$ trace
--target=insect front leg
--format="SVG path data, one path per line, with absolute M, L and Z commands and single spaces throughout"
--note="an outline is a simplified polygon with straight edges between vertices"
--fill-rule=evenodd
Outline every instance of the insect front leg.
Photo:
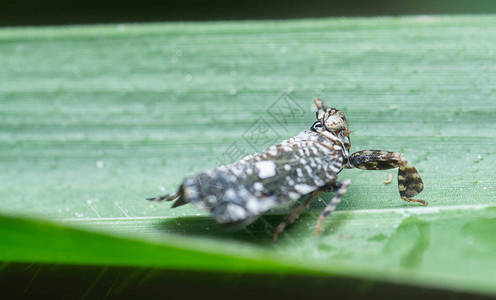
M 354 167 L 366 170 L 384 170 L 394 168 L 399 168 L 398 173 L 398 186 L 400 195 L 403 200 L 409 202 L 416 202 L 421 203 L 426 207 L 428 203 L 426 201 L 418 199 L 411 199 L 423 190 L 423 182 L 417 170 L 405 159 L 401 153 L 392 152 L 381 150 L 363 150 L 353 153 L 349 158 L 349 167 Z
M 350 184 L 350 180 L 345 180 L 341 181 L 335 182 L 324 191 L 334 192 L 338 192 L 336 194 L 326 207 L 319 217 L 315 233 L 317 235 L 319 235 L 321 230 L 322 224 L 325 218 L 333 212 L 338 206 L 347 190 L 347 189 Z
M 286 227 L 294 223 L 305 209 L 307 209 L 313 201 L 316 198 L 322 193 L 322 189 L 319 189 L 310 194 L 310 196 L 306 199 L 304 203 L 299 206 L 291 213 L 287 216 L 285 218 L 282 223 L 279 224 L 276 228 L 274 232 L 273 238 L 273 242 L 276 242 L 279 235 L 283 232 Z

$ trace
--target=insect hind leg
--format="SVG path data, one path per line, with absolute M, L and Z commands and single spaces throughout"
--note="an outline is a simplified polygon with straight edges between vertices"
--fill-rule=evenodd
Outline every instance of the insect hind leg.
M 349 180 L 345 180 L 341 181 L 335 182 L 326 189 L 329 191 L 336 191 L 337 193 L 333 198 L 328 204 L 319 217 L 315 233 L 317 235 L 319 235 L 321 230 L 322 224 L 325 218 L 333 212 L 337 207 L 341 201 L 349 186 L 351 181 Z
M 354 153 L 350 156 L 349 161 L 348 168 L 357 168 L 365 170 L 383 170 L 395 168 L 398 168 L 398 187 L 400 196 L 404 201 L 411 202 L 417 202 L 427 206 L 428 204 L 425 200 L 411 198 L 422 192 L 424 186 L 420 175 L 413 165 L 406 160 L 401 153 L 379 150 L 362 150 Z
M 288 215 L 285 218 L 282 223 L 279 224 L 276 228 L 274 232 L 273 238 L 273 242 L 276 242 L 279 235 L 283 232 L 286 227 L 294 223 L 305 209 L 307 209 L 310 205 L 323 191 L 322 188 L 311 193 L 309 197 L 306 199 L 304 203 L 299 206 L 292 212 Z
M 402 160 L 400 163 L 398 173 L 398 186 L 401 198 L 405 201 L 410 202 L 417 202 L 427 206 L 428 204 L 425 200 L 417 199 L 411 199 L 415 196 L 420 193 L 423 189 L 423 183 L 419 174 L 417 170 L 406 160 Z

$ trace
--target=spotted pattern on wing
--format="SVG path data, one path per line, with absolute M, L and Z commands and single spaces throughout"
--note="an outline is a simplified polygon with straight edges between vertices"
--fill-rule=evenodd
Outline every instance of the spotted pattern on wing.
M 233 164 L 216 168 L 186 179 L 184 185 L 186 199 L 200 207 L 211 212 L 218 223 L 226 225 L 245 225 L 275 206 L 293 201 L 316 190 L 337 179 L 337 174 L 342 170 L 345 150 L 340 144 L 328 139 L 313 131 L 307 130 L 294 137 L 255 155 L 250 155 Z

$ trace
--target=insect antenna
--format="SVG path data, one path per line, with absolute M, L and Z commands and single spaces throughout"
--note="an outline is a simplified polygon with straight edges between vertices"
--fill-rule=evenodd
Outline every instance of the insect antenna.
M 363 128 L 359 128 L 357 129 L 352 129 L 354 130 L 349 129 L 350 131 L 350 133 L 352 133 L 363 130 Z

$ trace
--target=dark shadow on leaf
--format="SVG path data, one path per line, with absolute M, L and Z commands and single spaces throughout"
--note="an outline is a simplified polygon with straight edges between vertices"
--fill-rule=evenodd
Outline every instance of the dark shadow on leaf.
M 193 237 L 212 238 L 216 239 L 241 241 L 259 245 L 273 245 L 272 239 L 276 226 L 280 224 L 286 215 L 283 214 L 270 214 L 264 215 L 248 226 L 234 230 L 225 229 L 214 221 L 211 217 L 207 216 L 182 217 L 165 220 L 157 225 L 157 229 L 168 235 L 181 235 Z M 287 239 L 292 239 L 296 236 L 304 236 L 313 237 L 318 215 L 314 214 L 304 214 L 292 225 L 287 227 L 283 233 L 279 236 L 279 242 L 283 242 Z M 325 223 L 321 236 L 332 235 L 337 230 L 344 220 L 329 218 Z
M 385 254 L 391 257 L 398 256 L 400 267 L 406 269 L 416 269 L 420 267 L 423 261 L 425 252 L 429 249 L 431 237 L 430 231 L 430 223 L 413 216 L 410 216 L 402 221 L 401 223 L 386 243 L 384 250 Z
M 267 245 L 272 244 L 272 237 L 276 226 L 284 219 L 285 215 L 264 215 L 248 226 L 234 230 L 225 229 L 215 222 L 212 218 L 207 216 L 189 217 L 183 217 L 174 219 L 166 220 L 157 225 L 158 229 L 168 234 L 175 235 L 195 236 L 228 240 L 237 240 L 262 245 Z M 286 229 L 283 235 L 291 232 L 293 227 L 298 226 L 298 224 L 294 224 Z

